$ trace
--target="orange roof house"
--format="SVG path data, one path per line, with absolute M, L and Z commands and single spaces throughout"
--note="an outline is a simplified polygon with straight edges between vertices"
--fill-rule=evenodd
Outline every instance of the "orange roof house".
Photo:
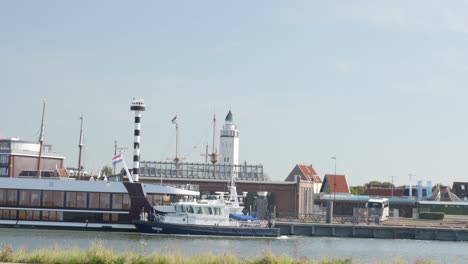
M 320 192 L 331 193 L 345 193 L 349 194 L 350 192 L 345 175 L 339 175 L 325 174 L 324 179 Z
M 296 181 L 296 176 L 299 176 L 302 181 L 310 181 L 316 183 L 322 183 L 322 181 L 312 166 L 313 165 L 296 165 L 294 168 L 285 180 L 286 181 Z
M 314 193 L 318 193 L 321 187 L 322 183 L 322 181 L 312 166 L 313 165 L 298 165 L 300 164 L 296 165 L 288 176 L 285 180 L 286 181 L 292 181 L 296 182 L 297 180 L 304 181 L 311 183 L 313 187 L 312 186 L 313 190 Z

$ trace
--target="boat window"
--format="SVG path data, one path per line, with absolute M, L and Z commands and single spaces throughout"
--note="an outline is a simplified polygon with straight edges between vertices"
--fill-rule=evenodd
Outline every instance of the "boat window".
M 122 208 L 125 209 L 129 209 L 130 207 L 131 202 L 130 198 L 128 194 L 124 194 L 123 197 L 123 203 Z
M 72 208 L 76 208 L 77 197 L 77 193 L 75 192 L 67 192 L 66 195 L 66 207 Z
M 17 190 L 12 190 L 12 189 L 7 191 L 7 205 L 14 206 L 18 205 L 17 204 Z
M 117 193 L 113 193 L 112 196 L 112 201 L 111 205 L 113 209 L 122 209 L 122 201 L 123 197 L 122 194 Z
M 6 194 L 7 190 L 5 189 L 0 189 L 0 206 L 6 205 Z
M 110 193 L 100 193 L 100 204 L 99 208 L 104 209 L 110 209 Z
M 220 215 L 225 215 L 225 211 L 224 208 L 220 208 Z
M 40 207 L 41 197 L 41 191 L 31 191 L 31 206 L 38 207 Z
M 220 208 L 216 207 L 212 208 L 214 209 L 214 214 L 217 215 L 221 215 L 221 213 Z
M 192 206 L 188 206 L 187 211 L 187 213 L 194 213 L 194 210 Z
M 211 215 L 213 215 L 213 209 L 210 207 L 208 207 L 208 213 Z
M 77 208 L 86 208 L 87 206 L 87 193 L 85 192 L 77 192 L 76 200 L 76 204 Z
M 99 193 L 94 192 L 90 192 L 89 195 L 89 208 L 99 208 Z
M 64 192 L 62 191 L 55 191 L 54 194 L 54 207 L 64 207 Z
M 43 207 L 53 207 L 53 191 L 43 191 Z
M 20 190 L 20 196 L 19 205 L 22 206 L 30 206 L 31 194 L 30 190 Z
M 203 214 L 203 210 L 202 207 L 196 207 L 196 213 L 199 214 Z

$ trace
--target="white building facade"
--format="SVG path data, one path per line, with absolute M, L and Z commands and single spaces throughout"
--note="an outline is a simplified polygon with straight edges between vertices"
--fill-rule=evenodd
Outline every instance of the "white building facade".
M 230 110 L 225 119 L 225 122 L 221 131 L 220 136 L 219 155 L 220 153 L 219 163 L 222 165 L 239 165 L 239 130 L 238 132 L 237 127 L 233 122 L 233 118 Z

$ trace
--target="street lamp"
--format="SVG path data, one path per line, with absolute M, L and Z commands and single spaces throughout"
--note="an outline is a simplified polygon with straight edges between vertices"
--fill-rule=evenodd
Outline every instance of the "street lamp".
M 410 179 L 409 192 L 409 197 L 410 197 L 414 196 L 412 194 L 412 177 L 416 175 L 411 173 L 409 174 L 408 175 Z
M 336 168 L 337 160 L 336 156 L 334 156 L 330 158 L 334 160 L 334 169 L 333 186 L 333 208 L 332 210 L 334 211 L 336 196 Z
M 388 176 L 392 178 L 392 182 L 390 183 L 392 183 L 391 190 L 391 195 L 393 198 L 394 194 L 393 192 L 394 188 L 394 181 L 393 181 L 396 176 Z

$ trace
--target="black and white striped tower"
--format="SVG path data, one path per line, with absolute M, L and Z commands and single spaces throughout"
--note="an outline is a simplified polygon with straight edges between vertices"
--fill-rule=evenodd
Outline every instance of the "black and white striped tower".
M 131 105 L 130 109 L 131 111 L 135 111 L 135 119 L 134 124 L 135 122 L 134 131 L 134 146 L 133 167 L 132 176 L 135 182 L 139 182 L 139 166 L 140 144 L 140 135 L 141 127 L 140 123 L 141 119 L 141 111 L 145 111 L 146 107 L 143 100 L 141 99 L 136 99 L 134 98 Z

